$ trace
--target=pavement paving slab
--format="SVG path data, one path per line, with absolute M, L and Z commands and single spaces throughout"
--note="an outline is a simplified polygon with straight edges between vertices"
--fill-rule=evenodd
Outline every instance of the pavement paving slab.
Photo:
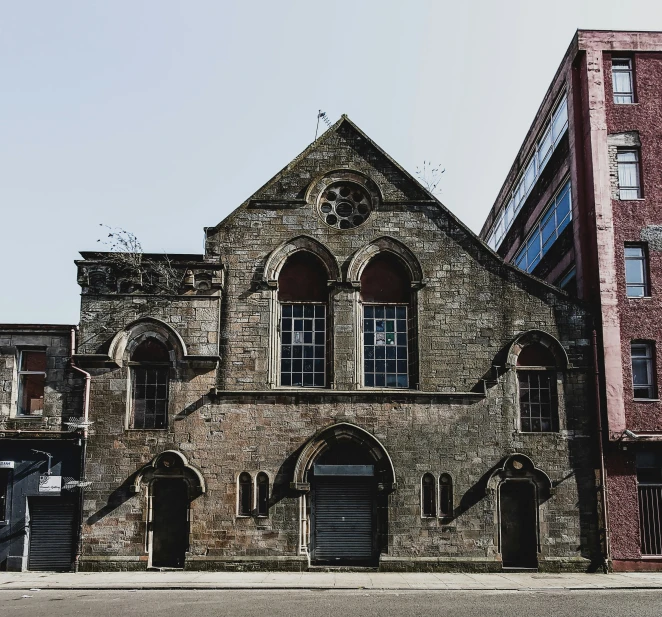
M 0 590 L 64 589 L 337 589 L 410 590 L 477 590 L 525 591 L 540 590 L 662 589 L 662 573 L 570 574 L 491 573 L 487 574 L 452 573 L 310 572 L 238 572 L 151 571 L 147 572 L 63 573 L 22 572 L 0 572 Z

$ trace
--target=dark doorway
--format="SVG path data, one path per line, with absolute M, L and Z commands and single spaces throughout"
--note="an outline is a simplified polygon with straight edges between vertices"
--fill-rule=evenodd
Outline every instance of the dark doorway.
M 68 571 L 72 570 L 75 520 L 76 512 L 74 503 L 58 497 L 29 498 L 30 531 L 28 562 L 28 569 L 35 571 Z
M 503 482 L 500 486 L 500 522 L 502 562 L 504 567 L 525 568 L 537 568 L 538 564 L 537 557 L 538 548 L 537 533 L 537 501 L 535 487 L 533 483 L 523 480 L 511 480 Z
M 384 517 L 388 509 L 379 507 L 385 497 L 378 494 L 373 457 L 362 447 L 351 441 L 342 440 L 337 442 L 319 457 L 311 472 L 311 558 L 314 563 L 340 565 L 373 565 L 378 562 L 380 529 L 387 524 L 380 524 L 380 512 Z
M 188 487 L 184 480 L 174 479 L 157 479 L 152 482 L 151 487 L 152 496 L 151 547 L 151 566 L 157 568 L 183 568 L 188 547 L 189 532 L 188 513 L 189 506 Z

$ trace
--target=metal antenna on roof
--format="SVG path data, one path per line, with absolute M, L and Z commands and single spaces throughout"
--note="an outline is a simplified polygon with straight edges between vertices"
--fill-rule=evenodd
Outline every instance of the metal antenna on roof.
M 317 139 L 318 134 L 319 124 L 320 118 L 324 121 L 328 128 L 332 127 L 331 126 L 331 123 L 326 113 L 321 110 L 318 110 L 317 123 L 316 129 L 315 140 Z

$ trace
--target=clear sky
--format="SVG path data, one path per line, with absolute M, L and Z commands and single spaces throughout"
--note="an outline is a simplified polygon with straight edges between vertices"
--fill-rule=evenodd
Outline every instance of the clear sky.
M 147 252 L 202 252 L 203 227 L 216 224 L 314 140 L 317 109 L 325 110 L 333 122 L 344 112 L 411 173 L 425 159 L 443 165 L 440 200 L 475 231 L 479 230 L 576 28 L 662 30 L 662 1 L 595 0 L 518 1 L 330 0 L 226 2 L 219 0 L 0 1 L 0 261 L 1 267 L 0 322 L 77 323 L 79 298 L 74 261 L 79 250 L 97 249 L 103 223 L 135 232 Z

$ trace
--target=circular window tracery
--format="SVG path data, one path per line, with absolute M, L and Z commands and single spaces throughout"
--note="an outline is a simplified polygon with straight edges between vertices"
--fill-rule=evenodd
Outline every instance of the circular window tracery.
M 348 229 L 357 227 L 365 222 L 370 215 L 372 209 L 371 198 L 367 191 L 357 184 L 341 181 L 329 185 L 322 193 L 319 200 L 319 211 L 322 218 L 328 225 L 340 229 Z

